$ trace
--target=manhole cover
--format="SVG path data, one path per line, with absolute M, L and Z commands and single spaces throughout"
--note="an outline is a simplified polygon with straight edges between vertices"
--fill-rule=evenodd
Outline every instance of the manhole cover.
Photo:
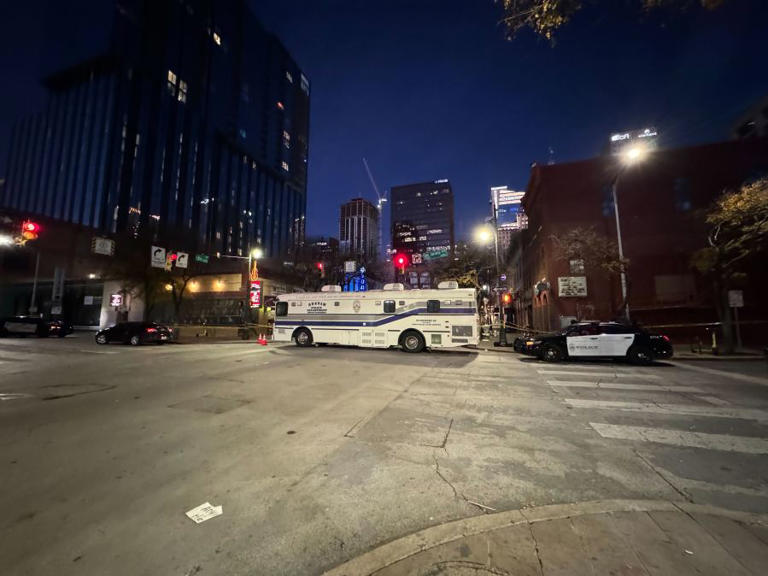
M 211 396 L 206 395 L 201 397 L 188 400 L 168 406 L 171 408 L 181 409 L 207 413 L 220 414 L 233 410 L 249 403 L 249 401 L 236 399 Z
M 465 561 L 445 561 L 436 563 L 424 571 L 420 572 L 418 576 L 487 576 L 491 575 L 496 576 L 509 576 L 509 572 L 499 569 L 493 568 L 483 564 Z

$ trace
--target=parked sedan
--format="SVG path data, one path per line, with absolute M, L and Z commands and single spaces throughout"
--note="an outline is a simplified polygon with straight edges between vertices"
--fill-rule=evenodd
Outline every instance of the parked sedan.
M 148 343 L 154 343 L 161 344 L 172 339 L 173 329 L 166 326 L 150 322 L 122 322 L 97 332 L 95 339 L 96 343 L 102 345 L 110 343 L 117 343 L 130 344 L 135 346 Z
M 672 358 L 673 349 L 668 336 L 653 333 L 633 325 L 610 322 L 581 322 L 570 326 L 560 332 L 538 336 L 534 340 L 530 351 L 541 359 L 554 362 L 568 358 L 596 357 L 607 358 L 624 358 L 636 364 L 649 364 L 656 359 Z
M 53 336 L 64 337 L 74 331 L 71 325 L 61 320 L 47 320 L 39 317 L 23 316 L 7 317 L 0 321 L 0 336 L 9 336 L 13 335 L 22 336 L 29 336 L 46 337 Z

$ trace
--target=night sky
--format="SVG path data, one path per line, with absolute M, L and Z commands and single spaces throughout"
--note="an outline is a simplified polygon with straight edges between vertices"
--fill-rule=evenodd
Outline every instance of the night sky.
M 555 47 L 527 32 L 510 43 L 499 25 L 500 9 L 489 0 L 250 0 L 254 12 L 282 40 L 312 82 L 308 200 L 308 233 L 338 235 L 338 204 L 358 195 L 376 200 L 361 160 L 365 155 L 381 190 L 400 184 L 450 178 L 456 197 L 456 231 L 463 238 L 488 214 L 489 186 L 526 187 L 531 161 L 547 162 L 551 146 L 556 163 L 598 155 L 611 132 L 656 125 L 666 147 L 726 139 L 739 113 L 768 92 L 768 3 L 764 0 L 728 0 L 725 7 L 710 13 L 695 8 L 682 15 L 665 13 L 642 14 L 634 2 L 602 1 L 603 6 L 622 4 L 619 8 L 585 10 L 559 32 Z M 45 100 L 39 77 L 83 58 L 106 41 L 109 31 L 111 0 L 63 2 L 2 2 L 0 16 L 4 29 L 0 42 L 0 173 L 4 173 L 11 125 L 15 118 L 40 110 Z

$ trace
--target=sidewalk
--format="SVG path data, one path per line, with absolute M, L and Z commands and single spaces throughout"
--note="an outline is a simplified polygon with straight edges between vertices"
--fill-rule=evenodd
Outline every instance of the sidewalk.
M 574 504 L 546 506 L 477 516 L 429 528 L 381 546 L 325 573 L 325 576 L 392 576 L 505 575 L 544 576 L 556 574 L 578 575 L 649 575 L 726 574 L 730 576 L 763 575 L 768 565 L 768 516 L 730 511 L 708 506 L 660 501 L 609 500 Z

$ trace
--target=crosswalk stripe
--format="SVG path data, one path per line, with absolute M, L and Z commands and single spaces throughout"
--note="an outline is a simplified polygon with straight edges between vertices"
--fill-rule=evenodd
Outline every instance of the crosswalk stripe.
M 768 440 L 760 438 L 674 430 L 635 426 L 629 426 L 589 422 L 590 426 L 601 436 L 607 438 L 651 442 L 670 445 L 754 454 L 768 454 Z
M 608 382 L 578 381 L 571 381 L 549 380 L 547 382 L 550 386 L 588 388 L 619 390 L 625 390 L 648 391 L 671 392 L 704 393 L 701 389 L 692 386 L 652 384 L 632 384 Z
M 593 377 L 624 377 L 650 379 L 660 379 L 660 375 L 640 372 L 627 372 L 607 371 L 603 372 L 593 371 L 588 372 L 584 371 L 558 370 L 540 370 L 539 368 L 538 373 L 542 375 L 553 376 L 577 376 L 582 377 L 586 376 Z
M 577 399 L 564 399 L 565 403 L 574 408 L 591 409 L 612 409 L 622 411 L 651 413 L 673 415 L 682 415 L 751 420 L 761 422 L 768 422 L 768 411 L 749 409 L 729 409 L 721 407 L 674 404 L 663 404 L 646 402 L 612 401 Z

